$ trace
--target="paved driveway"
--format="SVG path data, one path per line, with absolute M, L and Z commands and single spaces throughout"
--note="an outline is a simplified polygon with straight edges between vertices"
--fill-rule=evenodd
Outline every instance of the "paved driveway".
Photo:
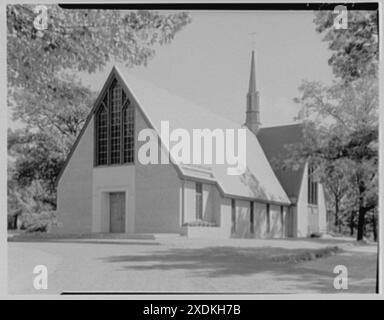
M 376 246 L 347 246 L 344 241 L 326 240 L 261 240 L 241 239 L 219 240 L 189 240 L 179 237 L 154 240 L 104 240 L 100 239 L 54 240 L 39 242 L 9 242 L 8 285 L 9 294 L 56 293 L 74 291 L 168 292 L 283 293 L 340 293 L 333 288 L 334 277 L 333 270 L 336 265 L 345 265 L 348 269 L 349 287 L 346 293 L 374 293 L 376 269 Z M 314 250 L 336 244 L 344 246 L 345 251 L 335 255 L 303 263 L 284 263 L 275 261 L 273 257 L 292 255 L 309 250 Z M 35 290 L 33 286 L 33 269 L 38 263 L 48 267 L 48 290 Z

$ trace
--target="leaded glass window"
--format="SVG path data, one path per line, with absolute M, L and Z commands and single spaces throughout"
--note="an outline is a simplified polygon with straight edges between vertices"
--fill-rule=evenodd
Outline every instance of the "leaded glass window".
M 124 90 L 115 79 L 102 100 L 95 114 L 95 146 L 96 150 L 95 155 L 95 165 L 113 165 L 129 163 L 134 163 L 134 120 L 135 116 L 134 107 L 130 102 Z
M 135 115 L 133 106 L 129 104 L 129 100 L 128 102 L 124 109 L 123 110 L 123 146 L 124 144 L 123 151 L 123 162 L 126 163 L 133 163 L 134 161 L 134 117 Z
M 121 139 L 121 106 L 122 96 L 121 92 L 122 90 L 120 86 L 117 83 L 111 90 L 110 116 L 110 144 L 111 152 L 110 160 L 111 164 L 119 164 L 121 161 L 121 145 L 120 147 Z
M 107 115 L 107 111 L 104 105 L 102 105 L 96 115 L 96 136 L 97 142 L 96 146 L 97 150 L 96 154 L 97 162 L 96 160 L 97 165 L 106 165 L 108 161 L 108 152 L 107 148 L 108 140 L 108 136 Z
M 314 170 L 313 166 L 308 166 L 308 203 L 313 205 L 317 205 L 318 203 L 318 184 L 315 180 L 314 174 Z

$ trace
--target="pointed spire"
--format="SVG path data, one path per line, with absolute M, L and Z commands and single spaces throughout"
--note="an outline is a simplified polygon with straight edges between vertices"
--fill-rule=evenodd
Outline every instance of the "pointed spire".
M 258 131 L 260 126 L 259 103 L 259 93 L 256 88 L 256 80 L 255 57 L 255 50 L 252 50 L 251 63 L 251 67 L 249 83 L 249 87 L 247 95 L 246 118 L 245 125 L 256 135 Z
M 256 92 L 256 82 L 255 65 L 255 51 L 253 50 L 252 49 L 251 66 L 250 76 L 249 83 L 249 88 L 248 93 L 250 93 L 251 94 Z

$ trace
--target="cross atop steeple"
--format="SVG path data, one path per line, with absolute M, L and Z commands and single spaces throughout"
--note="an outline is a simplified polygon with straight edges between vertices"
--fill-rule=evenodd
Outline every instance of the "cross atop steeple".
M 254 51 L 256 47 L 256 39 L 255 37 L 257 33 L 256 32 L 253 32 L 249 34 L 252 36 L 252 51 Z

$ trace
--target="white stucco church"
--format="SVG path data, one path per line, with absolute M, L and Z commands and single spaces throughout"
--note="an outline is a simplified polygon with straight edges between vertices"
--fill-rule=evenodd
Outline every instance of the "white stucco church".
M 295 170 L 272 169 L 272 159 L 287 157 L 286 145 L 299 142 L 302 137 L 302 128 L 300 124 L 272 127 L 262 127 L 260 123 L 260 105 L 256 82 L 254 51 L 252 53 L 249 87 L 246 97 L 246 120 L 243 126 L 225 119 L 197 105 L 150 84 L 131 76 L 128 70 L 112 69 L 68 157 L 57 183 L 57 209 L 60 226 L 57 232 L 80 233 L 179 233 L 194 237 L 248 238 L 289 237 L 306 237 L 315 232 L 324 232 L 326 227 L 326 210 L 324 192 L 321 184 L 315 181 L 307 165 L 300 166 Z M 160 156 L 169 157 L 169 145 L 160 137 L 160 125 L 163 120 L 168 121 L 170 129 L 182 128 L 190 132 L 194 129 L 233 129 L 246 128 L 246 169 L 242 175 L 228 175 L 223 164 L 201 165 L 172 162 L 166 164 L 142 164 L 138 159 L 138 151 L 145 142 L 138 139 L 139 132 L 147 128 L 153 129 L 158 143 Z

